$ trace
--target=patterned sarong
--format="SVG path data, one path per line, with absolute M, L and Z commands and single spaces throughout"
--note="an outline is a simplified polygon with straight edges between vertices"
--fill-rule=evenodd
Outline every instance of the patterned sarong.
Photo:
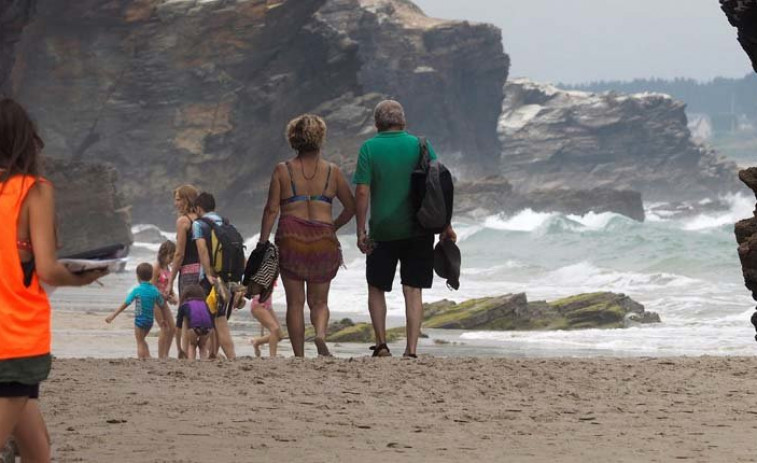
M 336 275 L 339 267 L 342 262 L 341 249 L 333 225 L 320 222 L 310 221 L 291 216 L 282 216 L 279 221 L 275 242 L 279 249 L 279 265 L 282 276 L 292 279 L 314 283 L 325 283 L 331 281 Z

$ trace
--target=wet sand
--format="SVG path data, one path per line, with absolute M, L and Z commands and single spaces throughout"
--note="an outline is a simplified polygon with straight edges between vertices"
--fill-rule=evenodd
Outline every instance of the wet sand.
M 56 359 L 51 377 L 42 388 L 42 403 L 52 437 L 55 461 L 120 462 L 354 461 L 369 462 L 463 461 L 586 462 L 754 461 L 757 444 L 757 358 L 528 359 L 432 358 L 413 359 L 243 359 L 233 362 L 140 361 L 123 359 Z

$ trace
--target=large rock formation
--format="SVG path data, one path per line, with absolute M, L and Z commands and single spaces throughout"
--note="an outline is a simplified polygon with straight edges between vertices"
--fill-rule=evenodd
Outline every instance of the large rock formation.
M 738 252 L 742 267 L 742 271 L 746 287 L 751 291 L 753 299 L 757 300 L 757 207 L 752 218 L 745 219 L 738 222 L 735 226 L 735 233 L 738 245 Z M 757 198 L 757 167 L 752 167 L 739 172 L 739 177 L 754 193 Z M 757 311 L 751 320 L 757 329 Z
M 58 223 L 58 233 L 60 245 L 59 255 L 66 256 L 118 244 L 129 246 L 132 242 L 130 211 L 118 189 L 118 174 L 114 167 L 99 163 L 79 163 L 50 159 L 45 162 L 45 175 L 55 186 L 56 208 Z
M 503 150 L 501 158 L 502 172 L 518 189 L 607 187 L 640 191 L 645 200 L 671 200 L 701 198 L 738 190 L 737 167 L 711 150 L 694 142 L 688 130 L 684 104 L 660 94 L 621 95 L 613 93 L 591 93 L 560 90 L 550 85 L 539 84 L 526 80 L 508 82 L 505 88 L 506 95 L 499 127 Z
M 361 141 L 370 135 L 372 108 L 385 95 L 404 101 L 412 130 L 429 136 L 442 153 L 461 153 L 469 166 L 493 165 L 499 152 L 496 128 L 509 61 L 503 51 L 500 31 L 492 26 L 430 19 L 407 0 L 237 0 L 219 1 L 177 0 L 82 0 L 75 2 L 39 0 L 34 20 L 23 33 L 11 79 L 12 93 L 36 115 L 51 154 L 57 157 L 109 161 L 120 170 L 127 199 L 134 204 L 135 219 L 166 224 L 170 221 L 171 188 L 189 181 L 216 193 L 223 212 L 240 221 L 257 221 L 250 211 L 262 205 L 267 179 L 275 163 L 290 154 L 282 135 L 286 121 L 301 112 L 316 112 L 326 117 L 330 130 L 326 156 L 350 169 Z
M 15 48 L 16 44 L 21 38 L 22 32 L 33 16 L 36 0 L 0 0 L 0 96 L 7 94 L 9 90 L 7 83 L 15 60 Z

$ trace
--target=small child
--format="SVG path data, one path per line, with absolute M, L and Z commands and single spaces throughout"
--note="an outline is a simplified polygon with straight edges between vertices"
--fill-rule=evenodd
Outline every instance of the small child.
M 137 266 L 136 272 L 139 285 L 129 293 L 124 303 L 112 314 L 106 318 L 106 322 L 110 323 L 136 299 L 135 314 L 135 335 L 137 343 L 137 353 L 139 360 L 150 358 L 149 348 L 146 341 L 146 337 L 152 327 L 156 314 L 158 314 L 158 322 L 162 325 L 166 323 L 162 318 L 162 311 L 155 312 L 154 307 L 157 306 L 161 309 L 169 310 L 168 309 L 164 300 L 158 289 L 150 282 L 153 275 L 153 268 L 151 264 L 147 263 L 142 263 Z
M 283 335 L 280 324 L 273 309 L 272 302 L 273 297 L 272 293 L 263 303 L 259 303 L 260 294 L 253 296 L 250 306 L 253 317 L 259 321 L 262 327 L 267 328 L 270 334 L 249 340 L 254 349 L 255 357 L 261 357 L 260 345 L 268 343 L 269 347 L 269 357 L 276 357 L 278 342 L 282 339 Z M 276 282 L 274 282 L 274 287 L 276 286 Z
M 213 330 L 213 320 L 208 306 L 205 300 L 205 293 L 201 286 L 195 284 L 187 287 L 183 292 L 181 296 L 181 303 L 177 316 L 180 320 L 182 325 L 182 349 L 187 355 L 189 359 L 196 359 L 199 348 L 199 358 L 204 359 L 208 358 L 208 350 L 210 338 Z
M 169 304 L 176 304 L 176 300 L 172 290 L 169 286 L 171 272 L 170 265 L 174 257 L 176 250 L 175 244 L 172 241 L 168 240 L 162 243 L 158 251 L 157 260 L 154 267 L 151 283 L 157 287 L 164 299 Z M 167 306 L 164 310 L 161 306 L 161 315 L 165 323 L 161 325 L 161 329 L 158 340 L 158 355 L 160 359 L 168 358 L 172 341 L 176 330 L 176 326 L 171 313 Z

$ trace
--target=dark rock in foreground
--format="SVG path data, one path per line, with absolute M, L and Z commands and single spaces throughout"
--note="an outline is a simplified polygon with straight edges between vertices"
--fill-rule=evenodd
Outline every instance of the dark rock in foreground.
M 742 267 L 742 271 L 746 287 L 751 291 L 754 299 L 757 300 L 757 208 L 752 218 L 746 219 L 738 222 L 735 226 L 735 233 L 738 245 L 738 252 Z M 752 167 L 739 172 L 739 177 L 754 193 L 757 198 L 757 167 Z
M 552 86 L 521 79 L 506 83 L 504 106 L 499 128 L 503 149 L 501 160 L 502 173 L 520 190 L 567 188 L 581 189 L 598 187 L 638 191 L 647 200 L 686 200 L 710 198 L 719 194 L 738 191 L 737 166 L 703 145 L 695 143 L 688 128 L 684 104 L 662 94 L 623 95 L 614 93 L 591 93 L 575 91 L 564 91 Z
M 604 329 L 622 328 L 639 324 L 660 323 L 659 315 L 652 312 L 646 312 L 643 306 L 626 295 L 606 292 L 579 295 L 550 302 L 538 301 L 529 303 L 524 293 L 468 300 L 459 304 L 446 300 L 424 305 L 424 328 L 468 330 L 517 331 L 542 330 L 567 330 L 600 328 Z M 368 323 L 352 323 L 349 319 L 330 325 L 327 340 L 331 342 L 374 342 L 372 326 Z M 387 332 L 389 342 L 405 337 L 405 327 L 398 327 Z
M 557 212 L 567 214 L 584 215 L 590 212 L 600 213 L 607 212 L 618 213 L 638 221 L 644 221 L 645 215 L 641 194 L 633 191 L 608 188 L 576 189 L 559 188 L 551 189 L 537 189 L 530 191 L 516 191 L 507 179 L 495 175 L 475 182 L 459 182 L 455 188 L 455 213 L 461 215 L 478 215 L 496 213 L 512 214 L 527 208 L 537 212 Z
M 757 0 L 720 0 L 721 6 L 731 24 L 738 29 L 738 40 L 744 50 L 752 62 L 753 69 L 757 72 Z

